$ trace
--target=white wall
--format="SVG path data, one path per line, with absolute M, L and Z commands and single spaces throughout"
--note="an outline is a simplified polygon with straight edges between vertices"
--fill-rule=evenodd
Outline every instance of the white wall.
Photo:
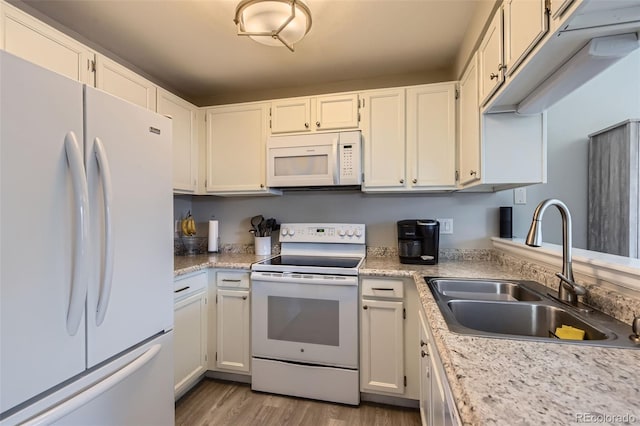
M 367 225 L 367 245 L 375 247 L 393 247 L 397 246 L 396 222 L 403 219 L 454 218 L 454 234 L 441 236 L 440 243 L 441 248 L 490 248 L 489 236 L 499 236 L 498 207 L 511 204 L 511 190 L 493 194 L 471 194 L 407 195 L 374 195 L 357 192 L 318 191 L 314 192 L 287 192 L 281 197 L 227 198 L 196 196 L 192 198 L 194 216 L 197 222 L 205 222 L 212 218 L 219 220 L 221 243 L 252 243 L 250 218 L 257 214 L 275 218 L 280 222 L 340 222 L 363 223 Z
M 522 237 L 526 235 L 535 208 L 538 202 L 547 198 L 557 198 L 568 204 L 573 220 L 573 246 L 586 249 L 587 221 L 587 171 L 588 135 L 602 129 L 630 118 L 640 118 L 640 50 L 637 50 L 560 101 L 548 110 L 548 183 L 527 187 L 527 204 L 513 207 L 514 236 Z M 561 225 L 560 216 L 555 208 L 546 213 L 543 222 L 543 241 L 561 245 Z

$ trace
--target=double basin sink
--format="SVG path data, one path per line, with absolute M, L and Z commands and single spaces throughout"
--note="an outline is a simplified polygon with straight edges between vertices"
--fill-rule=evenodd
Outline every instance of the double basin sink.
M 441 278 L 424 277 L 439 307 L 450 330 L 455 333 L 479 336 L 515 339 L 519 339 L 640 349 L 639 345 L 630 340 L 631 327 L 605 314 L 595 310 L 577 309 L 563 304 L 555 300 L 547 294 L 548 288 L 538 283 L 530 281 Z M 569 340 L 559 339 L 555 334 L 556 328 L 564 325 L 577 328 L 585 331 L 584 340 Z

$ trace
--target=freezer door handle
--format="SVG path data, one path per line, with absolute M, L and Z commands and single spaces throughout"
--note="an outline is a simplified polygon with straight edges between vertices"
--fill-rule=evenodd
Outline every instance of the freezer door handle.
M 24 426 L 48 425 L 60 419 L 85 405 L 132 375 L 147 364 L 161 351 L 162 344 L 155 344 L 140 356 L 115 373 L 101 381 L 81 392 L 76 396 L 22 424 Z
M 89 245 L 89 224 L 88 220 L 89 210 L 89 204 L 88 187 L 82 155 L 75 133 L 71 131 L 65 135 L 65 149 L 67 161 L 71 176 L 74 196 L 74 207 L 76 219 L 75 245 L 73 259 L 73 271 L 69 305 L 66 324 L 68 335 L 73 336 L 77 333 L 83 314 L 87 291 L 87 272 L 86 268 Z
M 113 243 L 112 213 L 111 209 L 113 196 L 111 174 L 108 160 L 104 146 L 100 138 L 95 138 L 94 145 L 94 150 L 99 171 L 102 176 L 105 225 L 104 265 L 103 274 L 101 281 L 101 288 L 97 306 L 96 319 L 96 325 L 100 326 L 104 320 L 110 298 L 112 285 L 113 271 L 114 248 Z

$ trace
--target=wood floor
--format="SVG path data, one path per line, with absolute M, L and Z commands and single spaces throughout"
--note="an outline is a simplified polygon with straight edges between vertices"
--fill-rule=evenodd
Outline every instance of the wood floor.
M 299 398 L 274 395 L 251 391 L 250 385 L 209 379 L 204 379 L 176 403 L 176 426 L 217 425 L 229 425 L 282 426 L 286 425 L 341 426 L 363 425 L 372 426 L 399 426 L 420 425 L 420 416 L 418 410 L 376 404 L 364 402 L 358 407 L 316 401 Z

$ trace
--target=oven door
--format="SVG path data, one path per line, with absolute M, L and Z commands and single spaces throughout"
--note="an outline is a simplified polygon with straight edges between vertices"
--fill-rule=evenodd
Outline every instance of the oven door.
M 328 186 L 338 184 L 337 141 L 330 140 L 326 143 L 309 146 L 279 147 L 268 147 L 267 182 L 268 187 L 322 186 Z
M 358 368 L 358 319 L 357 298 L 358 294 L 357 277 L 259 272 L 252 272 L 252 353 L 254 357 L 351 368 Z

